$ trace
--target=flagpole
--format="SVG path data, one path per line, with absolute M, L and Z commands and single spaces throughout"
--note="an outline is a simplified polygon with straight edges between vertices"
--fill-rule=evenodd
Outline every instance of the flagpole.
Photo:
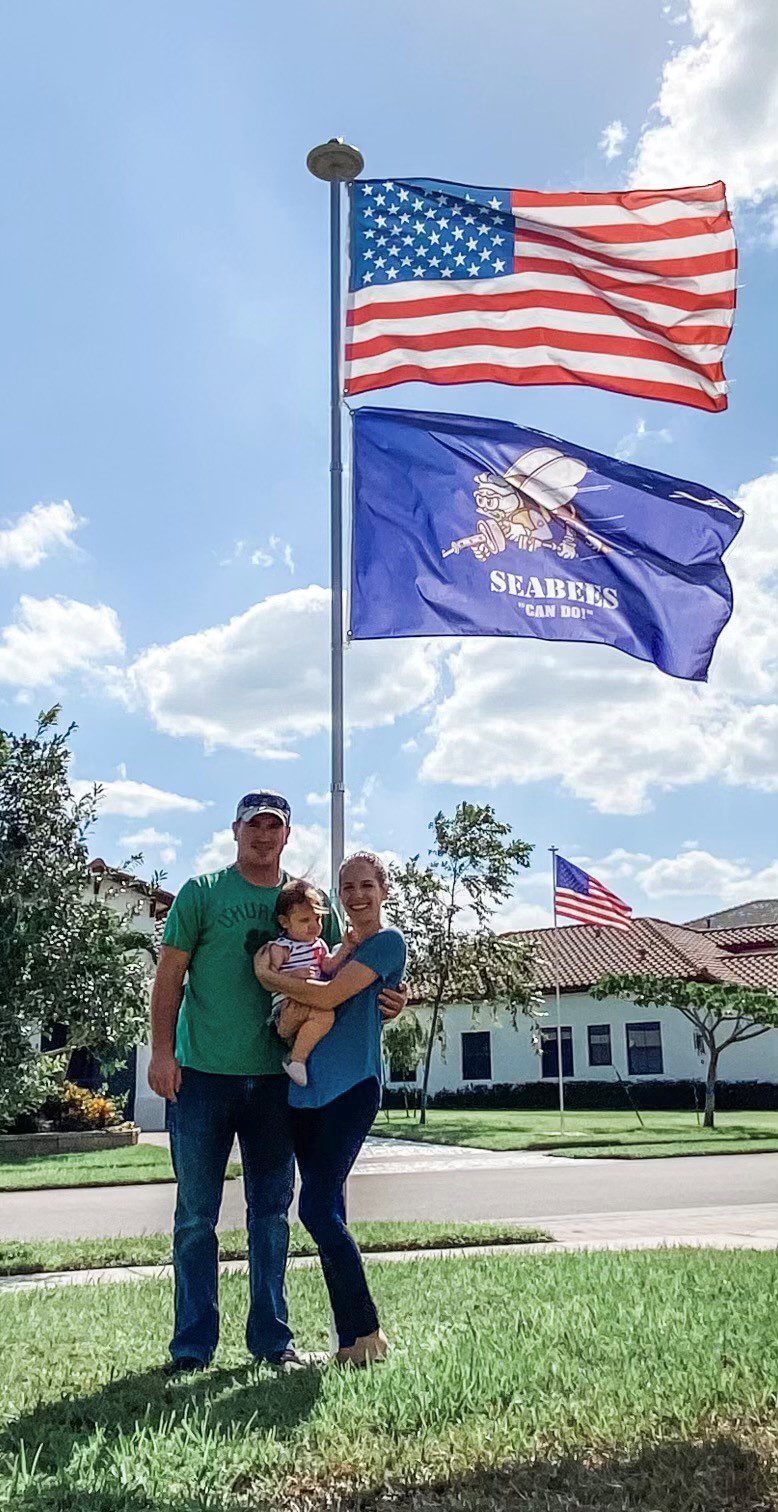
M 341 183 L 353 181 L 364 168 L 362 153 L 339 137 L 311 149 L 306 159 L 309 172 L 330 185 L 330 527 L 331 649 L 331 722 L 330 853 L 331 887 L 337 893 L 338 877 L 344 853 L 345 831 L 344 735 L 343 658 L 344 634 L 343 607 L 343 543 L 341 397 Z
M 339 137 L 311 149 L 306 160 L 309 172 L 330 185 L 330 577 L 331 599 L 331 729 L 330 880 L 332 897 L 337 897 L 340 867 L 344 857 L 345 835 L 344 723 L 343 655 L 344 639 L 343 602 L 343 544 L 341 394 L 341 183 L 353 181 L 364 168 L 362 153 Z M 339 1342 L 333 1314 L 330 1321 L 330 1341 L 332 1352 L 336 1354 Z M 347 1182 L 344 1188 L 344 1212 L 347 1205 Z
M 558 1092 L 559 1098 L 560 1132 L 564 1132 L 565 1123 L 564 1081 L 563 1072 L 560 980 L 560 970 L 558 940 L 558 926 L 556 902 L 556 872 L 557 850 L 553 845 L 550 849 L 552 857 L 552 886 L 554 957 L 557 1032 L 558 1072 Z

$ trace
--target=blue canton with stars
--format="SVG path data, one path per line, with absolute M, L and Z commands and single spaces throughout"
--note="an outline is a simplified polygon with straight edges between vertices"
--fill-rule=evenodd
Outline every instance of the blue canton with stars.
M 350 287 L 352 291 L 404 281 L 492 279 L 513 272 L 514 222 L 508 190 L 466 187 L 435 180 L 403 181 L 368 180 L 351 184 Z

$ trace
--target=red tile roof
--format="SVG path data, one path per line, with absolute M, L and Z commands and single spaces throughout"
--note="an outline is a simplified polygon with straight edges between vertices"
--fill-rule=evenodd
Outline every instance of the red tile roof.
M 586 990 L 605 974 L 642 973 L 679 977 L 690 980 L 729 983 L 778 990 L 778 929 L 754 928 L 703 932 L 653 918 L 634 918 L 626 930 L 588 925 L 567 925 L 557 929 L 538 929 L 512 933 L 511 937 L 534 945 L 538 985 L 545 990 L 553 990 L 556 980 L 555 953 L 558 949 L 560 984 L 563 991 Z M 764 948 L 744 951 L 731 948 L 744 944 L 764 944 Z

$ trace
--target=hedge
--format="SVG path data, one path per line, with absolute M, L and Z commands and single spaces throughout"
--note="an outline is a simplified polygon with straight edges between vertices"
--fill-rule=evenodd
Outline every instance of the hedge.
M 552 1110 L 558 1107 L 558 1089 L 556 1080 L 529 1083 L 480 1085 L 474 1084 L 458 1090 L 437 1092 L 428 1099 L 428 1107 L 444 1110 Z M 641 1110 L 693 1110 L 704 1105 L 704 1082 L 691 1080 L 663 1081 L 640 1078 L 626 1083 L 630 1097 Z M 565 1082 L 565 1105 L 571 1111 L 623 1111 L 630 1106 L 623 1084 L 615 1082 L 575 1080 Z M 716 1104 L 718 1111 L 778 1110 L 778 1085 L 766 1082 L 733 1082 L 721 1081 L 717 1084 Z M 404 1089 L 384 1087 L 383 1105 L 388 1108 L 417 1107 L 419 1100 L 419 1088 Z

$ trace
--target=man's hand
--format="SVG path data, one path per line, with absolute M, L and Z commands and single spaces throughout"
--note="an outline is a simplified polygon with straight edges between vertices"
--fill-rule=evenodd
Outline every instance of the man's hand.
M 273 970 L 272 963 L 272 945 L 265 945 L 257 953 L 254 958 L 254 972 L 261 985 L 268 990 L 276 990 L 276 978 L 280 974 Z
M 408 986 L 403 982 L 397 990 L 385 988 L 379 997 L 379 1006 L 383 1019 L 389 1021 L 395 1019 L 405 1008 L 408 998 Z
M 148 1083 L 152 1090 L 158 1095 L 172 1102 L 176 1102 L 181 1083 L 181 1068 L 173 1052 L 169 1050 L 156 1050 L 152 1054 L 148 1069 Z

